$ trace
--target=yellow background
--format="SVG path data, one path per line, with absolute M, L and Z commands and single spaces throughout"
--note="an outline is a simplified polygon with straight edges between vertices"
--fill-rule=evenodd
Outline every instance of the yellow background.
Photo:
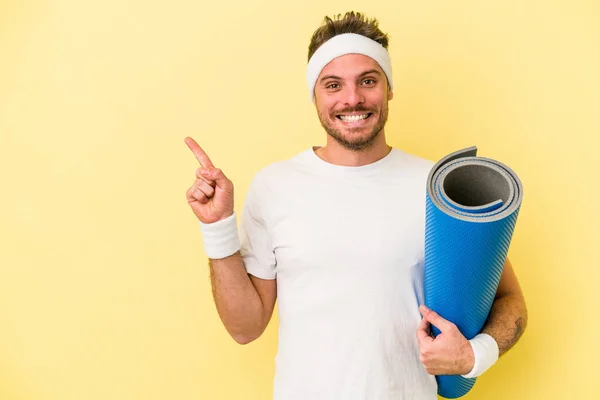
M 185 191 L 193 181 L 197 162 L 182 140 L 189 135 L 195 138 L 236 184 L 236 209 L 239 213 L 252 175 L 263 166 L 324 142 L 325 137 L 305 90 L 304 72 L 309 38 L 324 16 L 355 9 L 379 18 L 382 29 L 390 34 L 396 89 L 387 130 L 389 143 L 433 160 L 460 148 L 477 144 L 480 155 L 504 161 L 518 173 L 525 187 L 524 201 L 509 253 L 525 293 L 530 314 L 528 330 L 519 343 L 483 376 L 464 399 L 580 399 L 597 394 L 598 285 L 598 155 L 600 120 L 600 7 L 596 1 L 370 1 L 275 1 L 148 1 L 2 0 L 0 10 L 0 399 L 32 400 L 183 399 L 230 399 L 261 400 L 270 398 L 277 339 L 277 316 L 261 339 L 243 347 L 230 340 L 215 312 L 198 223 L 185 201 Z

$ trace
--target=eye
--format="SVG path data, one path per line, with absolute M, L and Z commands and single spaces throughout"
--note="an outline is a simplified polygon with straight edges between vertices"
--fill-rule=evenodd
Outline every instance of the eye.
M 363 84 L 370 85 L 374 85 L 376 83 L 374 79 L 368 78 L 363 81 Z
M 327 87 L 325 88 L 330 89 L 338 89 L 340 85 L 337 83 L 331 83 L 325 86 Z

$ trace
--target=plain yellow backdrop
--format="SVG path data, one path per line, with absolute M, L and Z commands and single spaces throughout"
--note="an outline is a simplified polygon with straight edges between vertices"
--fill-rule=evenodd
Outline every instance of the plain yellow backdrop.
M 497 1 L 313 0 L 290 3 L 272 0 L 215 2 L 183 0 L 161 1 L 3 0 L 0 6 L 0 400 L 90 400 L 227 399 L 261 400 L 270 399 L 277 339 L 277 315 L 261 339 L 243 347 L 228 337 L 215 311 L 198 223 L 185 201 L 185 191 L 193 181 L 197 162 L 182 139 L 192 135 L 236 184 L 236 210 L 240 212 L 249 183 L 257 170 L 326 140 L 307 94 L 304 77 L 308 40 L 324 16 L 357 9 L 379 19 L 383 30 L 389 33 L 396 88 L 387 129 L 389 144 L 434 160 L 460 148 L 478 145 L 479 155 L 498 159 L 516 170 L 524 185 L 524 200 L 509 253 L 527 299 L 530 323 L 522 340 L 479 380 L 465 399 L 583 399 L 597 394 L 598 333 L 598 158 L 600 123 L 600 7 L 596 1 Z

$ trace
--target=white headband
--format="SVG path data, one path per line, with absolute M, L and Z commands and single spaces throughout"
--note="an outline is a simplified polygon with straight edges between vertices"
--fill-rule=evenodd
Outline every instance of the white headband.
M 323 69 L 327 65 L 334 59 L 343 55 L 350 54 L 361 54 L 369 57 L 375 60 L 382 69 L 387 77 L 390 88 L 393 89 L 392 78 L 392 69 L 391 62 L 388 51 L 379 43 L 371 39 L 361 35 L 352 33 L 348 33 L 335 36 L 327 41 L 317 49 L 309 61 L 306 72 L 306 77 L 311 101 L 314 101 L 314 90 L 317 79 Z

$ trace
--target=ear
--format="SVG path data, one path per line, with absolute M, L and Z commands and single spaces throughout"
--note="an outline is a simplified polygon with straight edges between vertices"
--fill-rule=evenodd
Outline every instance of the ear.
M 393 99 L 393 92 L 389 87 L 388 85 L 388 101 Z

